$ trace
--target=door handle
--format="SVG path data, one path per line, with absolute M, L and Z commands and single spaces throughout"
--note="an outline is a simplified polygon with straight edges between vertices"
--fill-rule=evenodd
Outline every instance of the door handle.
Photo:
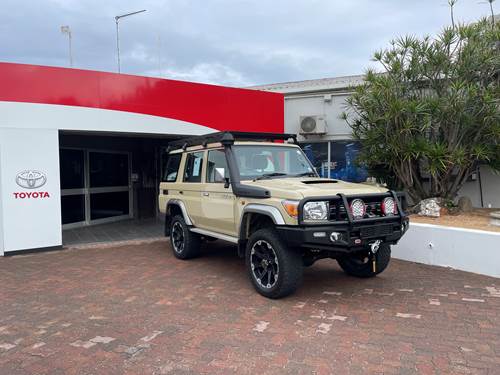
M 179 194 L 183 194 L 183 191 L 179 191 Z
M 205 196 L 209 196 L 209 193 L 207 192 L 203 192 L 202 195 Z

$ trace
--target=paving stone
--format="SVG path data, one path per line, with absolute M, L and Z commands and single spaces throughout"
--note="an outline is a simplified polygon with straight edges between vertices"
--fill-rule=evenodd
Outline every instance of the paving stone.
M 256 293 L 247 278 L 243 260 L 237 258 L 235 248 L 217 241 L 204 247 L 200 258 L 185 262 L 175 259 L 166 240 L 136 240 L 131 244 L 97 244 L 85 248 L 0 258 L 0 374 L 107 374 L 282 374 L 362 374 L 371 373 L 400 374 L 453 373 L 460 374 L 497 373 L 500 365 L 500 279 L 395 260 L 384 273 L 373 279 L 358 279 L 346 276 L 332 260 L 324 260 L 305 270 L 303 284 L 296 294 L 281 300 L 267 300 Z M 119 232 L 131 223 L 115 223 L 105 233 Z M 93 236 L 88 227 L 80 236 Z

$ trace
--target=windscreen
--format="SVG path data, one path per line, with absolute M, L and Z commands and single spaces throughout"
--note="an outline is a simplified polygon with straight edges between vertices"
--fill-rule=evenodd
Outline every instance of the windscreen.
M 247 180 L 259 178 L 286 177 L 295 177 L 299 176 L 316 175 L 315 171 L 301 149 L 297 147 L 277 146 L 264 145 L 266 146 L 236 145 L 233 148 L 240 175 L 240 180 Z

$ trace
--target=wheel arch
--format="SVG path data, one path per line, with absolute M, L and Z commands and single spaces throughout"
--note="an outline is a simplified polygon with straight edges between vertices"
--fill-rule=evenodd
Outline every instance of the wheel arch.
M 248 204 L 243 210 L 240 221 L 239 230 L 239 241 L 246 241 L 250 236 L 252 232 L 252 223 L 253 223 L 260 218 L 265 218 L 264 221 L 271 222 L 275 225 L 286 225 L 283 217 L 279 210 L 275 207 L 270 205 L 258 204 Z
M 170 236 L 170 224 L 173 216 L 180 214 L 183 216 L 185 222 L 187 226 L 192 226 L 193 224 L 187 212 L 184 202 L 178 199 L 171 199 L 166 203 L 165 224 L 165 236 Z

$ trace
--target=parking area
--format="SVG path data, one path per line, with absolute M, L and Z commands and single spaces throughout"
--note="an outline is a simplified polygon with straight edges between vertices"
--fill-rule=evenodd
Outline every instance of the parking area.
M 500 280 L 458 271 L 393 260 L 387 271 L 374 279 L 357 279 L 344 275 L 334 261 L 324 260 L 305 270 L 304 284 L 294 296 L 281 300 L 268 300 L 254 292 L 244 270 L 244 262 L 236 257 L 234 247 L 217 242 L 204 250 L 203 257 L 188 262 L 174 259 L 167 242 L 162 240 L 115 247 L 94 247 L 0 258 L 0 374 L 201 374 L 205 373 L 272 374 L 367 374 L 497 373 L 500 366 Z

